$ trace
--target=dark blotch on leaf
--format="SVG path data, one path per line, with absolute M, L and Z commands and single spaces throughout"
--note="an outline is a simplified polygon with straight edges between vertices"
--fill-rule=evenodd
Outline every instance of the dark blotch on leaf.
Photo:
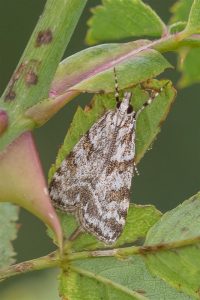
M 25 76 L 25 81 L 28 86 L 32 85 L 36 85 L 38 81 L 38 76 L 33 72 L 35 71 L 29 70 Z
M 55 258 L 56 257 L 56 253 L 54 252 L 51 253 L 47 256 L 50 258 Z
M 49 29 L 42 31 L 39 32 L 37 37 L 36 40 L 36 47 L 39 47 L 44 44 L 48 44 L 52 41 L 53 37 L 52 31 Z
M 15 99 L 16 97 L 16 95 L 15 90 L 14 92 L 11 88 L 5 96 L 5 102 L 9 102 Z
M 200 288 L 196 291 L 195 291 L 200 297 Z
M 136 290 L 136 292 L 144 295 L 145 293 L 146 295 L 146 291 L 139 289 L 141 290 Z
M 99 90 L 98 92 L 100 95 L 104 95 L 105 94 L 105 90 L 101 89 L 103 90 Z
M 166 249 L 166 245 L 164 244 L 157 244 L 159 245 L 151 246 L 146 246 L 140 247 L 140 253 L 144 255 L 152 252 L 156 252 L 159 251 L 164 250 Z
M 184 228 L 181 228 L 182 233 L 183 232 L 187 232 L 189 229 L 186 227 L 182 227 Z
M 15 271 L 19 273 L 22 273 L 29 270 L 33 268 L 33 263 L 29 262 L 25 262 L 23 263 L 22 263 L 18 265 L 14 266 Z
M 16 98 L 16 94 L 14 90 L 15 83 L 18 81 L 24 69 L 25 65 L 26 64 L 22 63 L 13 74 L 10 80 L 9 85 L 8 91 L 5 97 L 5 101 L 8 102 L 14 100 Z

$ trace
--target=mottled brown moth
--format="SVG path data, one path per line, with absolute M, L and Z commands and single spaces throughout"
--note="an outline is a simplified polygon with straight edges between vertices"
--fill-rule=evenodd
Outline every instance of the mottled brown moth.
M 125 92 L 122 100 L 120 100 L 116 73 L 115 71 L 115 96 L 117 104 L 115 110 L 109 110 L 100 118 L 80 140 L 75 146 L 69 155 L 63 161 L 61 165 L 54 175 L 50 184 L 49 190 L 52 201 L 55 207 L 67 212 L 73 213 L 76 217 L 82 229 L 92 234 L 105 243 L 110 244 L 115 242 L 122 232 L 124 227 L 129 206 L 131 182 L 134 174 L 135 142 L 136 123 L 137 117 L 142 110 L 151 103 L 158 93 L 151 96 L 136 113 L 130 103 L 132 95 L 132 92 Z

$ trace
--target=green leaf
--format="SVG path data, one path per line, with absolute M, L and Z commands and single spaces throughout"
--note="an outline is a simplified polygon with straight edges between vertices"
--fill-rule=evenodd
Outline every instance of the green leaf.
M 18 208 L 15 206 L 11 204 L 7 203 L 0 203 L 0 255 L 0 268 L 3 268 L 8 266 L 14 262 L 14 258 L 13 257 L 15 254 L 11 242 L 12 241 L 16 238 L 17 232 L 17 227 L 16 222 L 18 219 Z
M 200 0 L 194 0 L 191 8 L 187 25 L 185 29 L 185 31 L 189 33 L 189 34 L 193 34 L 200 33 Z
M 166 29 L 165 25 L 159 17 L 150 7 L 139 0 L 103 0 L 101 5 L 98 6 L 92 10 L 93 14 L 92 18 L 88 22 L 89 28 L 87 35 L 86 40 L 88 44 L 95 44 L 99 42 L 117 40 L 142 36 L 159 37 L 164 33 Z
M 143 299 L 156 300 L 165 299 L 188 300 L 191 298 L 179 292 L 167 285 L 164 281 L 152 276 L 139 256 L 134 256 L 125 260 L 113 258 L 95 258 L 79 261 L 73 264 L 68 270 L 64 271 L 60 277 L 60 293 L 63 298 L 71 300 L 77 299 L 98 300 L 102 299 L 106 300 L 123 299 Z
M 145 238 L 146 234 L 151 227 L 158 221 L 161 216 L 161 214 L 154 206 L 148 205 L 143 206 L 131 204 L 129 209 L 125 227 L 123 232 L 121 236 L 115 244 L 114 247 L 117 247 L 126 243 L 132 243 L 138 239 Z M 82 233 L 73 243 L 73 250 L 77 251 L 89 249 L 103 248 L 108 247 L 104 244 L 100 242 L 94 237 L 86 233 Z M 61 212 L 59 212 L 59 215 L 64 233 L 65 237 L 68 238 L 74 231 L 78 225 L 75 219 L 72 215 Z M 47 231 L 51 237 L 53 236 L 51 231 Z
M 159 244 L 163 245 L 162 251 L 156 251 L 153 253 L 145 255 L 144 257 L 148 265 L 152 272 L 176 288 L 194 297 L 199 299 L 200 281 L 199 282 L 200 274 L 200 243 L 198 242 L 200 237 L 200 224 L 199 220 L 200 208 L 200 192 L 174 209 L 168 212 L 152 227 L 147 235 L 145 246 Z M 174 241 L 174 249 L 166 251 L 164 251 L 166 244 Z M 179 243 L 182 242 L 183 247 L 175 247 Z M 183 243 L 187 240 L 187 245 Z
M 185 22 L 179 21 L 181 22 L 177 22 L 173 24 L 170 26 L 169 27 L 169 31 L 171 34 L 175 34 L 184 30 L 186 26 L 187 22 Z
M 63 273 L 60 278 L 60 294 L 63 300 L 65 299 L 74 300 L 72 299 L 91 300 L 99 300 L 103 299 L 108 300 L 114 299 L 135 300 L 139 299 L 143 300 L 148 299 L 140 294 L 122 285 L 118 284 L 113 281 L 106 278 L 95 273 L 84 271 L 77 269 L 79 273 L 69 269 Z
M 146 206 L 139 205 L 135 205 L 131 204 L 126 221 L 126 224 L 123 232 L 119 239 L 117 241 L 115 245 L 115 247 L 117 247 L 125 244 L 132 243 L 138 239 L 145 238 L 146 235 L 149 230 L 160 218 L 162 214 L 155 207 L 151 205 L 144 205 Z
M 191 7 L 193 3 L 193 0 L 179 0 L 171 7 L 170 11 L 174 14 L 173 15 L 170 20 L 170 24 L 181 21 L 184 22 L 188 21 L 188 19 Z
M 56 73 L 51 87 L 51 91 L 55 98 L 66 93 L 67 92 L 74 91 L 95 93 L 104 91 L 106 93 L 113 92 L 114 86 L 114 76 L 113 69 L 115 66 L 117 73 L 120 86 L 120 90 L 134 85 L 156 76 L 163 72 L 166 68 L 170 68 L 171 66 L 168 62 L 158 51 L 151 49 L 151 42 L 144 40 L 139 41 L 120 44 L 108 44 L 92 47 L 73 55 L 62 61 Z
M 144 87 L 148 89 L 153 86 L 159 90 L 163 86 L 163 92 L 159 94 L 155 101 L 142 113 L 140 115 L 137 121 L 136 136 L 136 158 L 135 160 L 137 164 L 142 158 L 147 150 L 151 147 L 153 142 L 160 131 L 161 125 L 165 120 L 170 110 L 176 95 L 176 91 L 173 87 L 171 82 L 166 80 L 159 81 L 153 80 L 155 81 L 148 81 Z M 139 97 L 137 98 L 136 93 L 135 103 L 133 99 L 133 107 L 137 107 L 137 108 L 141 107 L 141 101 Z M 138 107 L 136 104 L 138 100 Z M 148 96 L 146 96 L 147 101 Z
M 140 41 L 121 44 L 109 44 L 92 47 L 75 54 L 61 62 L 55 75 L 55 77 L 52 83 L 50 93 L 51 98 L 45 100 L 28 109 L 25 114 L 26 118 L 33 120 L 35 125 L 40 126 L 43 124 L 68 102 L 81 92 L 98 93 L 103 91 L 106 93 L 113 92 L 114 88 L 114 80 L 113 67 L 117 69 L 118 78 L 120 79 L 120 89 L 127 88 L 141 82 L 158 75 L 171 66 L 161 54 L 155 50 L 151 49 L 152 43 L 146 40 L 140 40 Z
M 181 64 L 179 65 L 179 69 L 182 73 L 182 76 L 178 84 L 180 86 L 179 87 L 183 88 L 192 85 L 190 84 L 199 83 L 200 81 L 200 71 L 199 73 L 200 67 L 200 59 L 199 61 L 200 54 L 200 50 L 199 48 L 195 48 L 188 51 L 189 50 L 184 50 L 180 52 L 180 58 Z

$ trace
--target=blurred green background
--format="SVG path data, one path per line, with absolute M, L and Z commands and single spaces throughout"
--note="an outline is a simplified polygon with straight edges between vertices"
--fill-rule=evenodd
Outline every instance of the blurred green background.
M 140 175 L 134 178 L 132 197 L 132 201 L 139 204 L 155 204 L 157 208 L 163 211 L 171 209 L 198 191 L 199 187 L 200 143 L 200 135 L 199 116 L 200 104 L 199 100 L 200 88 L 197 84 L 179 92 L 177 98 L 169 116 L 163 126 L 162 130 L 154 144 L 152 150 L 147 153 L 138 167 Z M 15 68 L 32 31 L 43 9 L 45 0 L 0 0 L 0 7 L 0 90 L 3 91 L 11 75 Z M 91 95 L 83 95 L 70 103 L 47 124 L 34 132 L 41 158 L 46 174 L 50 166 L 54 162 L 57 151 L 62 142 L 77 106 L 78 105 L 84 106 L 91 99 Z M 57 272 L 53 271 L 36 272 L 13 279 L 0 284 L 0 300 L 19 300 L 35 300 L 58 299 L 55 280 Z M 42 223 L 30 214 L 21 209 L 20 218 L 21 225 L 18 238 L 14 243 L 18 262 L 44 255 L 55 248 L 46 235 L 45 228 Z M 90 8 L 100 3 L 100 0 L 89 0 L 64 57 L 68 56 L 87 47 L 84 42 L 85 33 L 87 29 L 86 22 L 90 14 Z M 154 0 L 145 1 L 151 5 L 166 23 L 170 15 L 169 8 L 176 1 L 170 0 L 166 1 Z M 175 70 L 171 70 L 161 76 L 171 79 L 175 85 L 180 75 Z M 167 57 L 172 64 L 176 65 L 176 54 L 168 54 Z

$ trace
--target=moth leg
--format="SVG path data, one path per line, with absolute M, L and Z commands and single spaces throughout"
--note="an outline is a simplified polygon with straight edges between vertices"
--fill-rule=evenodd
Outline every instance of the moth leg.
M 163 90 L 164 88 L 168 83 L 168 81 L 164 86 L 159 89 L 159 92 L 158 90 L 150 89 L 151 88 L 145 89 L 149 94 L 149 99 L 148 97 L 147 101 L 145 101 L 141 108 L 136 112 L 135 118 L 137 119 L 138 115 L 148 106 L 158 97 Z

